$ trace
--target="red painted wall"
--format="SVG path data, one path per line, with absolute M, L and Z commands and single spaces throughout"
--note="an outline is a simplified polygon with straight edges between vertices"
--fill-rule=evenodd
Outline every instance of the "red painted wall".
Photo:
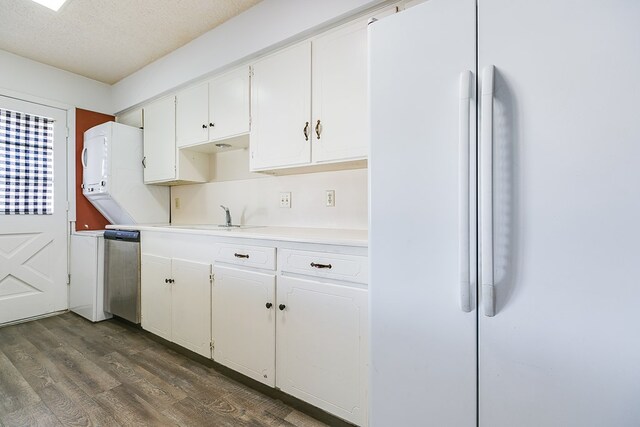
M 76 167 L 76 230 L 102 230 L 110 222 L 102 216 L 84 196 L 82 193 L 81 185 L 83 180 L 83 169 L 81 161 L 81 157 L 84 139 L 84 132 L 89 129 L 97 125 L 110 121 L 116 121 L 114 116 L 81 109 L 76 109 L 76 145 L 75 149 Z

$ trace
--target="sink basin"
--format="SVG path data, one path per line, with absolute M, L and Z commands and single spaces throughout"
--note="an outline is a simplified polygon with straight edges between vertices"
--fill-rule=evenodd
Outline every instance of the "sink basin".
M 233 225 L 230 227 L 225 225 L 209 224 L 192 224 L 190 225 L 171 225 L 170 227 L 174 228 L 187 229 L 212 230 L 236 230 L 243 229 L 258 228 L 263 226 L 245 225 Z

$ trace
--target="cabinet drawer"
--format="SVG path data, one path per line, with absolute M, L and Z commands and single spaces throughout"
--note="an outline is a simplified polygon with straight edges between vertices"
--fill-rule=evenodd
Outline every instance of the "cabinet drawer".
M 368 283 L 368 259 L 362 256 L 335 254 L 305 251 L 281 249 L 281 271 L 308 275 L 318 277 L 322 277 L 365 284 Z
M 276 266 L 276 249 L 272 247 L 265 247 L 236 245 L 224 244 L 220 246 L 215 259 L 217 261 L 238 265 L 242 265 L 271 270 L 275 270 Z

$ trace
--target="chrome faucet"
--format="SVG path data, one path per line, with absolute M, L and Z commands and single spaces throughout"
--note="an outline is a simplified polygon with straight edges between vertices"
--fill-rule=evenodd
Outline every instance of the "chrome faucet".
M 226 221 L 225 226 L 228 227 L 232 227 L 232 222 L 230 213 L 229 208 L 222 205 L 219 206 L 223 209 L 224 209 L 226 217 Z

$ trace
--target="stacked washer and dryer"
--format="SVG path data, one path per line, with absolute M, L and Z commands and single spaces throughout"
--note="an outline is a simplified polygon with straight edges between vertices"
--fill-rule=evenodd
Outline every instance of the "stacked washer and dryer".
M 84 144 L 82 152 L 83 180 L 83 194 L 106 219 L 117 225 L 128 225 L 146 223 L 169 223 L 170 195 L 168 187 L 143 184 L 143 135 L 141 129 L 113 122 L 108 122 L 89 129 L 84 134 Z M 71 236 L 70 295 L 70 310 L 94 322 L 104 320 L 115 315 L 135 323 L 140 323 L 140 264 L 139 231 L 99 230 L 95 231 L 74 231 Z

